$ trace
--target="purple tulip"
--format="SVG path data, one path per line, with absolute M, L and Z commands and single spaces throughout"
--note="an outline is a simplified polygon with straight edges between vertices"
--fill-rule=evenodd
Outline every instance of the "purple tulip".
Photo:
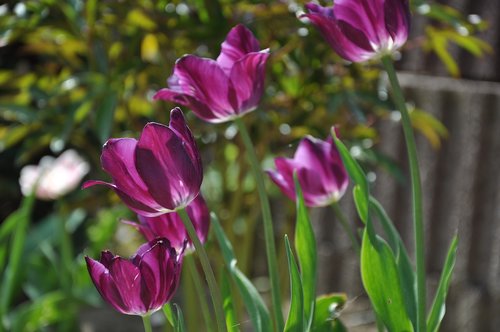
M 310 207 L 318 207 L 325 206 L 337 201 L 342 197 L 346 190 L 348 185 L 348 176 L 343 164 L 339 153 L 331 137 L 325 141 L 308 136 L 301 140 L 293 159 L 279 157 L 275 159 L 276 170 L 267 170 L 268 174 L 286 196 L 295 201 L 296 197 L 293 175 L 295 171 L 303 192 L 305 204 Z
M 85 257 L 89 273 L 95 286 L 105 301 L 112 305 L 115 309 L 122 313 L 132 315 L 145 315 L 158 310 L 171 299 L 177 288 L 181 271 L 182 259 L 182 252 L 178 254 L 170 245 L 169 241 L 163 238 L 159 238 L 142 245 L 133 257 L 126 259 L 114 255 L 108 251 L 102 251 L 100 261 Z
M 305 4 L 309 12 L 301 17 L 307 17 L 319 29 L 323 36 L 333 49 L 344 59 L 354 62 L 362 62 L 381 55 L 389 54 L 400 48 L 407 40 L 410 21 L 410 14 L 408 0 L 335 0 L 333 7 L 325 7 L 312 3 Z
M 192 55 L 185 55 L 176 62 L 173 74 L 167 81 L 169 87 L 161 90 L 155 94 L 154 99 L 161 99 L 171 101 L 191 108 L 196 115 L 206 121 L 214 123 L 225 122 L 240 116 L 255 109 L 262 95 L 264 87 L 265 67 L 269 54 L 269 50 L 260 50 L 259 43 L 250 30 L 242 25 L 238 25 L 230 31 L 222 45 L 221 52 L 217 60 L 202 58 Z
M 149 242 L 158 237 L 163 237 L 168 239 L 173 247 L 178 250 L 183 247 L 185 242 L 189 237 L 180 217 L 176 212 L 172 212 L 155 217 L 148 217 L 137 215 L 140 223 L 125 221 L 124 222 L 138 229 Z M 210 223 L 210 219 L 209 210 L 201 194 L 200 194 L 185 208 L 193 224 L 200 241 L 204 243 L 207 237 Z M 190 240 L 187 244 L 188 249 L 192 248 L 192 243 Z
M 150 217 L 173 211 L 186 206 L 198 195 L 202 181 L 203 174 L 201 161 L 198 150 L 193 137 L 186 123 L 182 112 L 178 107 L 171 111 L 170 123 L 168 127 L 157 123 L 149 123 L 145 126 L 139 139 L 127 138 L 109 139 L 104 146 L 101 158 L 101 163 L 104 170 L 111 175 L 113 182 L 109 183 L 101 181 L 89 181 L 84 184 L 83 189 L 98 184 L 107 185 L 115 191 L 129 208 L 139 214 Z

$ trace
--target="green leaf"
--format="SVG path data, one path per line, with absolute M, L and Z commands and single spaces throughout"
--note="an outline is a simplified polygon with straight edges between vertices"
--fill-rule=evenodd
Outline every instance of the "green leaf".
M 287 234 L 285 236 L 285 245 L 287 256 L 289 269 L 290 283 L 290 290 L 291 296 L 289 313 L 285 325 L 284 332 L 301 332 L 305 331 L 304 326 L 304 302 L 301 278 L 295 258 L 290 246 Z
M 365 197 L 365 193 L 363 192 L 361 187 L 359 185 L 355 185 L 353 189 L 353 196 L 356 208 L 356 209 L 361 220 L 366 224 L 368 220 L 368 202 Z
M 31 213 L 35 199 L 33 193 L 29 196 L 24 198 L 19 209 L 14 212 L 5 220 L 4 224 L 10 224 L 14 223 L 16 227 L 13 233 L 11 246 L 8 248 L 9 256 L 8 263 L 3 274 L 0 295 L 0 317 L 5 317 L 8 311 L 16 285 L 21 267 L 21 262 L 25 244 L 26 236 L 29 224 Z
M 389 246 L 384 240 L 377 236 L 373 238 L 368 235 L 368 230 L 364 231 L 361 255 L 361 274 L 364 287 L 378 316 L 382 319 L 389 331 L 413 331 L 413 327 L 406 311 L 405 303 L 398 270 L 395 257 Z M 372 239 L 378 242 L 372 244 Z
M 438 331 L 441 322 L 445 314 L 446 309 L 445 306 L 445 302 L 447 294 L 452 277 L 452 273 L 455 263 L 457 250 L 458 240 L 457 236 L 455 235 L 450 246 L 445 262 L 442 273 L 434 300 L 427 320 L 427 331 L 432 332 Z
M 226 322 L 227 332 L 239 331 L 238 326 L 235 309 L 234 308 L 231 291 L 231 286 L 229 278 L 226 271 L 222 271 L 221 290 L 223 301 L 223 307 L 225 315 Z
M 359 215 L 362 221 L 367 224 L 368 219 L 369 193 L 369 189 L 368 182 L 364 173 L 360 165 L 354 159 L 351 155 L 346 147 L 336 136 L 334 130 L 332 130 L 332 136 L 334 137 L 334 141 L 341 156 L 344 165 L 350 177 L 354 181 L 355 185 L 353 190 L 353 194 L 355 201 L 356 207 Z
M 114 114 L 117 103 L 117 96 L 113 94 L 109 94 L 105 96 L 98 109 L 96 115 L 96 125 L 97 133 L 101 143 L 105 143 L 108 139 L 110 137 L 114 118 Z
M 364 172 L 361 167 L 354 159 L 349 152 L 347 148 L 337 137 L 334 130 L 332 130 L 332 136 L 334 137 L 334 141 L 339 152 L 344 165 L 348 173 L 351 178 L 356 184 L 360 186 L 360 190 L 366 198 L 366 201 L 368 201 L 368 183 Z
M 11 331 L 23 331 L 30 332 L 41 331 L 49 325 L 64 320 L 68 307 L 67 296 L 60 291 L 52 291 L 54 292 L 49 292 L 38 298 L 32 301 L 26 302 L 16 307 L 10 318 L 12 322 Z
M 212 225 L 221 250 L 226 265 L 239 291 L 254 327 L 255 331 L 261 331 L 266 332 L 274 330 L 270 319 L 269 313 L 260 295 L 255 287 L 245 275 L 240 271 L 236 265 L 237 261 L 231 244 L 227 238 L 215 214 L 211 213 Z
M 176 324 L 177 324 L 176 319 L 176 317 L 173 312 L 172 305 L 169 301 L 168 304 L 167 302 L 163 307 L 163 311 L 166 318 L 170 325 L 175 328 Z
M 317 247 L 315 237 L 307 209 L 305 205 L 302 191 L 298 180 L 296 174 L 294 174 L 295 187 L 296 191 L 296 211 L 297 217 L 295 233 L 295 239 L 294 243 L 300 268 L 300 272 L 302 280 L 304 304 L 304 311 L 306 327 L 309 330 L 313 321 L 316 299 L 316 282 L 317 260 Z
M 397 230 L 381 205 L 374 197 L 370 196 L 370 206 L 375 212 L 389 240 L 389 244 L 396 256 L 396 262 L 399 273 L 406 309 L 413 326 L 416 326 L 417 307 L 416 300 L 416 274 L 404 244 Z
M 174 302 L 173 306 L 174 306 L 176 310 L 177 316 L 174 322 L 174 331 L 177 332 L 185 332 L 186 330 L 185 324 L 181 308 L 176 304 Z
M 312 327 L 312 332 L 343 332 L 347 330 L 338 318 L 337 318 L 347 299 L 347 297 L 345 294 L 337 293 L 328 294 L 317 297 L 316 302 L 316 308 L 314 314 L 314 319 Z

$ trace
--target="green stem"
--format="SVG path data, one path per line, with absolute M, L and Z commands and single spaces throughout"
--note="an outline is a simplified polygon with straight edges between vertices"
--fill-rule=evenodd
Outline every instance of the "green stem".
M 151 320 L 150 319 L 150 314 L 147 314 L 143 316 L 142 317 L 144 327 L 144 331 L 147 332 L 152 332 Z
M 261 168 L 252 142 L 248 132 L 241 118 L 236 118 L 234 121 L 237 125 L 246 149 L 248 159 L 250 163 L 257 187 L 263 216 L 264 232 L 267 259 L 270 278 L 272 297 L 273 310 L 277 331 L 283 331 L 284 327 L 284 322 L 282 312 L 279 277 L 277 265 L 277 259 L 272 219 L 270 206 L 266 191 Z
M 394 101 L 401 114 L 404 134 L 407 148 L 411 179 L 414 230 L 415 242 L 417 282 L 417 332 L 426 332 L 426 294 L 424 236 L 422 193 L 416 145 L 410 117 L 400 85 L 391 59 L 388 55 L 382 58 L 382 62 L 388 75 L 392 88 Z
M 359 241 L 352 229 L 347 219 L 341 210 L 338 204 L 336 202 L 332 204 L 334 212 L 336 216 L 344 230 L 347 234 L 350 240 L 353 247 L 356 251 L 359 256 L 361 252 L 361 248 L 359 242 Z
M 210 291 L 214 308 L 216 321 L 218 329 L 218 331 L 226 331 L 225 321 L 221 296 L 219 289 L 217 285 L 214 273 L 212 269 L 206 252 L 196 232 L 192 222 L 185 209 L 181 209 L 176 212 L 181 218 L 190 238 L 199 257 Z
M 212 331 L 212 321 L 207 303 L 203 285 L 199 270 L 195 266 L 194 258 L 192 255 L 184 258 L 184 264 L 186 265 L 187 269 L 195 287 L 196 292 L 198 295 L 199 301 L 197 307 L 201 310 L 205 323 L 205 331 Z

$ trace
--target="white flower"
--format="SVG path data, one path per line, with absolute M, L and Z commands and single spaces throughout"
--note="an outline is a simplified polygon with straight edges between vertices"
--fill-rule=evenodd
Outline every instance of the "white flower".
M 67 150 L 57 158 L 46 156 L 41 159 L 38 165 L 29 165 L 24 167 L 21 172 L 19 181 L 23 195 L 28 196 L 35 190 L 35 196 L 40 199 L 45 200 L 54 200 L 66 194 L 76 188 L 82 179 L 89 171 L 89 164 L 78 155 L 76 151 L 72 150 Z

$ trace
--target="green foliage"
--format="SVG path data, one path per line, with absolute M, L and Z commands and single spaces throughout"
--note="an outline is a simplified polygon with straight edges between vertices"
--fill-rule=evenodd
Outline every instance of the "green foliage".
M 302 281 L 297 263 L 289 242 L 287 235 L 285 235 L 285 247 L 288 261 L 290 284 L 290 307 L 288 317 L 286 321 L 284 331 L 287 332 L 301 332 L 306 330 L 304 318 L 304 294 L 302 285 Z
M 302 282 L 303 294 L 303 301 L 305 324 L 306 330 L 309 330 L 312 324 L 314 316 L 316 297 L 317 251 L 317 249 L 315 237 L 309 216 L 304 201 L 304 199 L 297 176 L 294 174 L 295 187 L 296 193 L 296 210 L 297 218 L 295 230 L 295 238 L 294 242 L 298 261 L 300 268 L 300 274 Z
M 249 279 L 242 273 L 236 265 L 237 262 L 231 244 L 227 238 L 215 214 L 212 214 L 212 224 L 226 265 L 238 289 L 256 331 L 264 331 L 262 332 L 272 331 L 272 325 L 268 311 L 260 295 Z
M 452 274 L 455 263 L 458 243 L 458 239 L 456 235 L 452 241 L 448 252 L 446 258 L 441 276 L 436 293 L 433 303 L 431 307 L 427 321 L 427 330 L 431 332 L 435 332 L 439 331 L 439 327 L 442 320 L 445 314 L 446 309 L 445 306 L 445 302 L 450 283 L 452 278 Z
M 364 286 L 366 291 L 377 314 L 382 320 L 389 331 L 413 331 L 413 326 L 406 311 L 405 302 L 395 256 L 386 242 L 378 236 L 374 238 L 378 241 L 374 244 L 365 229 L 363 238 L 361 256 L 361 273 Z
M 346 294 L 337 294 L 328 294 L 320 296 L 316 298 L 316 307 L 314 315 L 314 319 L 312 329 L 313 332 L 341 332 L 348 331 L 338 318 L 342 309 L 346 302 L 347 298 Z

